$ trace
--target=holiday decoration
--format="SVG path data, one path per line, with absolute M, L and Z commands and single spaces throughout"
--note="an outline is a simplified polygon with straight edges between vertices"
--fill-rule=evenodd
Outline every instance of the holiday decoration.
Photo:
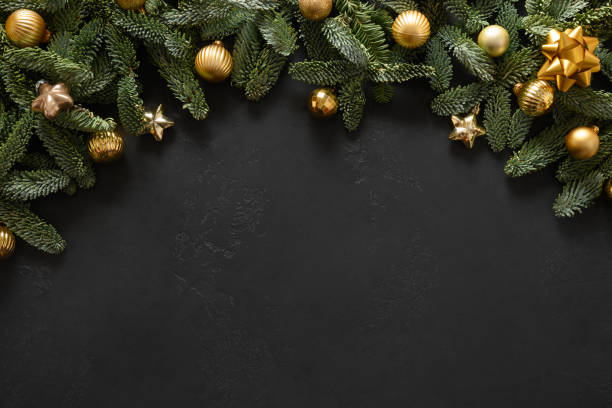
M 335 114 L 338 108 L 338 98 L 332 90 L 327 88 L 320 88 L 314 90 L 309 97 L 307 107 L 312 114 L 317 117 L 327 117 Z
M 510 37 L 506 29 L 498 25 L 490 25 L 482 29 L 478 37 L 478 44 L 490 57 L 497 57 L 503 55 L 508 49 L 510 42 Z
M 598 134 L 600 129 L 596 126 L 587 127 L 586 125 L 572 129 L 566 136 L 566 148 L 570 155 L 575 158 L 581 160 L 589 159 L 595 155 L 599 148 L 600 142 Z
M 554 89 L 550 84 L 542 80 L 535 79 L 524 84 L 520 83 L 514 86 L 514 92 L 517 97 L 519 107 L 527 115 L 535 117 L 540 116 L 547 113 L 552 106 L 554 101 Z
M 155 112 L 145 112 L 144 117 L 145 122 L 145 126 L 148 130 L 154 137 L 157 142 L 162 141 L 163 135 L 164 130 L 174 125 L 174 122 L 165 116 L 163 114 L 163 110 L 162 105 L 159 105 Z
M 5 26 L 7 37 L 15 44 L 20 47 L 31 47 L 39 45 L 45 38 L 46 34 L 46 27 L 44 19 L 36 12 L 28 9 L 19 9 L 10 14 L 6 21 Z
M 143 7 L 146 1 L 147 0 L 116 0 L 116 2 L 119 6 L 120 7 L 125 10 L 137 10 Z
M 64 83 L 58 83 L 53 85 L 43 81 L 37 85 L 39 96 L 32 101 L 31 107 L 34 112 L 42 112 L 47 119 L 52 119 L 56 117 L 59 112 L 71 108 L 73 105 L 73 100 L 69 92 L 69 86 Z
M 124 143 L 123 139 L 119 133 L 115 130 L 111 131 L 94 132 L 89 139 L 87 145 L 89 154 L 96 163 L 104 163 L 111 162 L 118 159 L 123 155 Z
M 473 148 L 475 140 L 478 137 L 486 134 L 486 130 L 477 124 L 477 116 L 480 109 L 479 105 L 476 105 L 467 116 L 462 118 L 458 116 L 454 115 L 451 118 L 454 128 L 449 137 L 450 140 L 461 141 L 469 148 Z
M 207 81 L 215 83 L 220 82 L 227 78 L 231 74 L 233 67 L 233 61 L 231 53 L 226 49 L 221 41 L 215 41 L 215 42 L 201 49 L 198 53 L 195 60 L 195 68 L 198 74 Z
M 307 20 L 314 21 L 319 21 L 325 19 L 330 13 L 332 9 L 332 0 L 299 0 L 299 7 L 302 14 Z
M 600 60 L 594 53 L 599 42 L 597 38 L 583 35 L 583 30 L 580 26 L 573 29 L 568 29 L 563 32 L 553 29 L 547 34 L 547 42 L 542 45 L 542 52 L 547 59 L 538 72 L 538 78 L 544 80 L 556 80 L 557 87 L 561 92 L 566 92 L 575 84 L 583 88 L 590 86 L 592 73 L 600 71 Z
M 430 35 L 430 23 L 426 16 L 420 12 L 415 10 L 408 10 L 398 15 L 395 20 L 392 26 L 392 31 L 393 37 L 398 44 L 408 49 L 412 49 L 420 47 L 426 43 Z
M 0 261 L 9 258 L 14 252 L 16 245 L 16 240 L 14 234 L 5 226 L 0 224 Z
M 611 179 L 607 181 L 604 186 L 604 191 L 607 197 L 611 199 L 612 199 L 612 179 Z

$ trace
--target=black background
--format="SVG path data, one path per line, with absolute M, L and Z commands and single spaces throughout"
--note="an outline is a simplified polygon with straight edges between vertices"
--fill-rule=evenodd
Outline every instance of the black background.
M 118 163 L 99 167 L 97 187 L 73 197 L 59 195 L 35 204 L 38 212 L 57 226 L 70 245 L 65 253 L 58 257 L 45 256 L 20 241 L 15 257 L 0 265 L 0 406 L 5 407 L 428 407 L 603 407 L 612 405 L 612 274 L 610 258 L 612 207 L 605 199 L 573 220 L 555 219 L 550 205 L 560 189 L 551 170 L 517 180 L 504 177 L 505 154 L 493 155 L 482 138 L 471 152 L 447 139 L 451 120 L 431 115 L 428 105 L 432 94 L 423 80 L 402 87 L 390 105 L 369 104 L 359 132 L 346 134 L 339 117 L 329 120 L 311 119 L 304 107 L 309 88 L 284 76 L 275 90 L 260 104 L 249 103 L 228 84 L 204 85 L 212 110 L 208 120 L 199 123 L 188 117 L 150 68 L 144 68 L 145 100 L 151 109 L 161 102 L 176 124 L 159 144 L 150 137 L 128 138 L 126 156 Z

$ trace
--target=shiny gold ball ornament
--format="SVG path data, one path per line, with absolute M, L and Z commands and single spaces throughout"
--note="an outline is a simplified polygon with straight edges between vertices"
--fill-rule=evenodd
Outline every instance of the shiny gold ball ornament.
M 5 225 L 0 225 L 0 261 L 9 258 L 14 252 L 16 245 L 16 240 L 14 235 Z
M 215 83 L 220 82 L 227 78 L 231 74 L 233 67 L 233 61 L 231 53 L 225 48 L 222 42 L 217 40 L 214 43 L 204 47 L 197 53 L 195 60 L 195 68 L 198 74 L 207 81 Z
M 526 115 L 534 117 L 540 116 L 546 114 L 553 105 L 555 92 L 553 87 L 547 82 L 539 79 L 535 79 L 524 83 L 519 83 L 514 86 L 514 92 L 517 97 L 519 107 Z
M 120 7 L 125 10 L 137 10 L 143 7 L 146 1 L 147 0 L 116 0 L 116 2 L 119 6 Z
M 418 11 L 414 10 L 408 10 L 398 15 L 395 20 L 392 26 L 392 34 L 396 42 L 403 47 L 410 49 L 421 47 L 428 39 L 430 35 L 430 23 L 426 16 Z
M 87 145 L 89 154 L 96 163 L 106 163 L 114 161 L 118 159 L 123 155 L 124 147 L 124 141 L 120 134 L 115 130 L 111 131 L 95 132 L 89 139 Z
M 333 0 L 299 0 L 299 7 L 302 14 L 307 20 L 312 21 L 319 21 L 325 19 L 331 13 Z
M 490 57 L 497 57 L 503 55 L 508 49 L 510 42 L 510 37 L 506 29 L 498 25 L 489 25 L 481 30 L 478 37 L 478 44 Z
M 36 12 L 28 9 L 19 9 L 10 14 L 5 23 L 5 27 L 8 38 L 16 45 L 20 47 L 33 47 L 39 45 L 46 36 L 46 27 L 44 19 Z
M 338 99 L 333 90 L 326 88 L 318 88 L 313 91 L 309 97 L 307 106 L 309 111 L 316 117 L 328 117 L 336 113 L 339 105 Z
M 581 126 L 570 131 L 566 137 L 566 148 L 570 155 L 575 158 L 581 160 L 589 159 L 595 155 L 599 148 L 600 142 L 598 134 L 599 128 L 596 126 L 586 127 L 588 126 Z
M 608 198 L 612 199 L 612 179 L 611 179 L 607 181 L 604 186 L 604 191 Z

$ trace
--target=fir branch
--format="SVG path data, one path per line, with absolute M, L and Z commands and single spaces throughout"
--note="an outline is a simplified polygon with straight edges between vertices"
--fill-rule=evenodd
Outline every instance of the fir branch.
M 34 116 L 32 111 L 28 110 L 23 112 L 20 118 L 15 124 L 4 143 L 0 147 L 0 180 L 2 180 L 10 170 L 16 162 L 22 158 L 26 151 L 26 147 L 32 135 L 33 123 Z
M 132 43 L 129 38 L 122 34 L 116 27 L 110 25 L 106 27 L 105 36 L 108 45 L 107 49 L 110 57 L 112 65 L 119 75 L 123 76 L 132 74 L 137 69 L 139 65 L 136 55 L 136 51 Z
M 85 108 L 80 107 L 76 107 L 69 110 L 60 112 L 57 115 L 52 121 L 55 125 L 63 128 L 86 132 L 108 131 L 113 130 L 116 126 L 116 124 L 112 118 L 103 119 L 103 118 L 97 116 Z
M 510 37 L 510 41 L 507 53 L 512 53 L 518 50 L 520 45 L 519 30 L 522 26 L 521 18 L 515 6 L 510 3 L 501 3 L 496 23 L 506 29 Z
M 389 83 L 381 82 L 374 85 L 373 90 L 374 100 L 378 103 L 390 103 L 394 94 L 394 88 Z
M 477 76 L 484 81 L 490 81 L 494 80 L 495 66 L 491 59 L 474 41 L 465 35 L 459 28 L 451 26 L 445 26 L 440 29 L 439 33 L 439 37 L 444 44 L 453 52 L 453 54 L 466 69 L 471 73 Z
M 300 31 L 299 36 L 303 41 L 305 46 L 308 59 L 325 61 L 338 59 L 340 56 L 336 49 L 331 46 L 324 36 L 322 28 L 322 22 L 316 22 L 308 21 L 300 15 L 299 19 L 300 25 Z
M 451 82 L 453 77 L 453 71 L 451 58 L 446 51 L 439 37 L 436 36 L 427 42 L 427 52 L 425 62 L 428 65 L 433 67 L 434 71 L 430 78 L 430 82 L 431 86 L 434 91 L 441 92 L 449 88 Z
M 567 92 L 556 92 L 555 102 L 567 109 L 573 112 L 602 120 L 612 120 L 612 93 L 601 90 L 595 90 L 591 88 L 581 88 L 574 86 Z
M 259 54 L 261 50 L 261 42 L 259 38 L 257 25 L 253 22 L 247 22 L 238 33 L 235 40 L 233 52 L 233 57 L 234 67 L 232 73 L 231 81 L 234 86 L 244 87 L 249 80 L 251 73 L 255 68 Z
M 332 86 L 345 81 L 359 74 L 359 70 L 354 66 L 346 61 L 342 60 L 334 60 L 330 61 L 303 61 L 290 64 L 289 73 L 294 79 L 315 85 L 321 85 Z
M 577 15 L 572 22 L 572 26 L 582 26 L 585 34 L 591 36 L 595 36 L 605 40 L 609 38 L 612 34 L 612 2 L 608 0 L 605 5 L 592 9 L 588 9 Z
M 487 97 L 490 91 L 490 87 L 487 83 L 477 82 L 464 86 L 458 86 L 447 91 L 439 95 L 432 101 L 431 106 L 433 112 L 438 115 L 445 116 L 465 113 L 467 112 Z
M 262 36 L 269 45 L 279 54 L 286 57 L 292 54 L 297 48 L 297 33 L 293 28 L 280 13 L 269 13 L 264 17 L 259 26 L 260 31 Z
M 601 194 L 604 178 L 597 172 L 593 172 L 580 179 L 570 181 L 563 189 L 556 199 L 553 205 L 553 210 L 556 216 L 561 217 L 572 217 L 577 213 L 581 213 L 584 209 L 591 205 L 594 200 Z
M 497 67 L 495 76 L 496 80 L 501 86 L 510 87 L 518 83 L 523 82 L 529 78 L 533 73 L 537 71 L 542 64 L 544 59 L 540 51 L 532 48 L 525 48 L 513 53 L 507 53 L 500 61 Z
M 15 171 L 8 175 L 0 184 L 0 194 L 6 199 L 14 201 L 27 201 L 46 196 L 61 190 L 68 186 L 71 180 L 63 171 L 56 169 L 41 169 L 43 170 L 23 171 Z
M 322 26 L 322 31 L 325 36 L 331 45 L 335 47 L 341 54 L 351 62 L 359 66 L 364 67 L 368 64 L 368 56 L 366 53 L 365 48 L 356 38 L 353 34 L 350 28 L 337 18 L 327 18 Z
M 245 94 L 248 100 L 254 101 L 258 101 L 268 94 L 277 81 L 286 62 L 286 57 L 280 55 L 273 50 L 270 46 L 266 46 L 260 53 L 254 69 L 251 73 L 250 78 L 245 87 Z
M 429 66 L 417 64 L 394 64 L 382 64 L 372 65 L 369 70 L 368 78 L 374 82 L 388 82 L 401 83 L 416 78 L 427 78 L 434 74 L 434 68 Z
M 525 140 L 531 128 L 534 118 L 525 114 L 521 109 L 517 109 L 512 116 L 509 127 L 508 140 L 508 147 L 515 149 L 521 146 Z
M 612 53 L 608 50 L 602 47 L 598 47 L 594 53 L 600 58 L 601 72 L 607 76 L 610 81 L 612 81 Z
M 486 103 L 484 114 L 484 123 L 486 130 L 486 137 L 491 148 L 495 152 L 499 152 L 506 148 L 511 117 L 511 93 L 504 88 L 499 86 L 494 88 Z
M 609 128 L 604 131 L 600 132 L 600 146 L 596 155 L 589 159 L 585 160 L 580 160 L 568 157 L 561 163 L 556 172 L 556 178 L 561 182 L 566 182 L 580 178 L 586 175 L 592 171 L 607 159 L 612 153 L 612 128 Z
M 366 100 L 361 79 L 357 78 L 342 84 L 339 89 L 339 105 L 343 118 L 346 129 L 350 131 L 353 131 L 357 129 L 361 121 Z
M 119 117 L 122 125 L 129 135 L 139 135 L 143 133 L 145 128 L 143 119 L 145 110 L 143 102 L 139 95 L 138 89 L 138 85 L 133 75 L 128 75 L 121 78 L 118 84 L 117 97 L 117 105 Z

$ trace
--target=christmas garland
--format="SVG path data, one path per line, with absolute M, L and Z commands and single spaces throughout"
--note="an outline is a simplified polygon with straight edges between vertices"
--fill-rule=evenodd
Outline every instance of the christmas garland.
M 195 119 L 205 119 L 210 111 L 199 77 L 212 82 L 225 80 L 244 90 L 247 100 L 258 101 L 269 93 L 288 64 L 289 76 L 315 86 L 307 107 L 314 115 L 329 116 L 339 110 L 348 131 L 357 129 L 364 113 L 367 83 L 371 85 L 373 99 L 379 103 L 391 102 L 395 85 L 417 78 L 426 78 L 437 93 L 430 106 L 435 114 L 451 117 L 455 128 L 449 137 L 471 146 L 483 136 L 493 151 L 511 150 L 504 172 L 516 178 L 560 161 L 555 177 L 564 185 L 552 208 L 557 216 L 570 217 L 584 209 L 604 191 L 612 195 L 612 93 L 590 87 L 592 75 L 598 85 L 612 79 L 612 54 L 602 44 L 612 33 L 612 1 L 593 0 L 526 0 L 524 4 L 511 0 L 178 0 L 5 0 L 0 3 L 0 231 L 0 258 L 10 255 L 16 245 L 13 233 L 46 253 L 60 253 L 66 244 L 54 228 L 29 210 L 30 201 L 58 192 L 70 194 L 95 184 L 94 163 L 114 160 L 123 153 L 123 141 L 117 123 L 126 135 L 152 134 L 161 141 L 164 130 L 173 124 L 160 110 L 145 112 L 138 75 L 137 49 L 142 46 L 173 94 Z M 115 105 L 118 119 L 101 118 L 87 108 L 95 104 Z M 461 66 L 475 79 L 471 84 L 455 84 L 452 65 Z M 550 126 L 528 138 L 534 117 L 544 115 Z M 483 113 L 483 127 L 478 124 L 479 106 Z

